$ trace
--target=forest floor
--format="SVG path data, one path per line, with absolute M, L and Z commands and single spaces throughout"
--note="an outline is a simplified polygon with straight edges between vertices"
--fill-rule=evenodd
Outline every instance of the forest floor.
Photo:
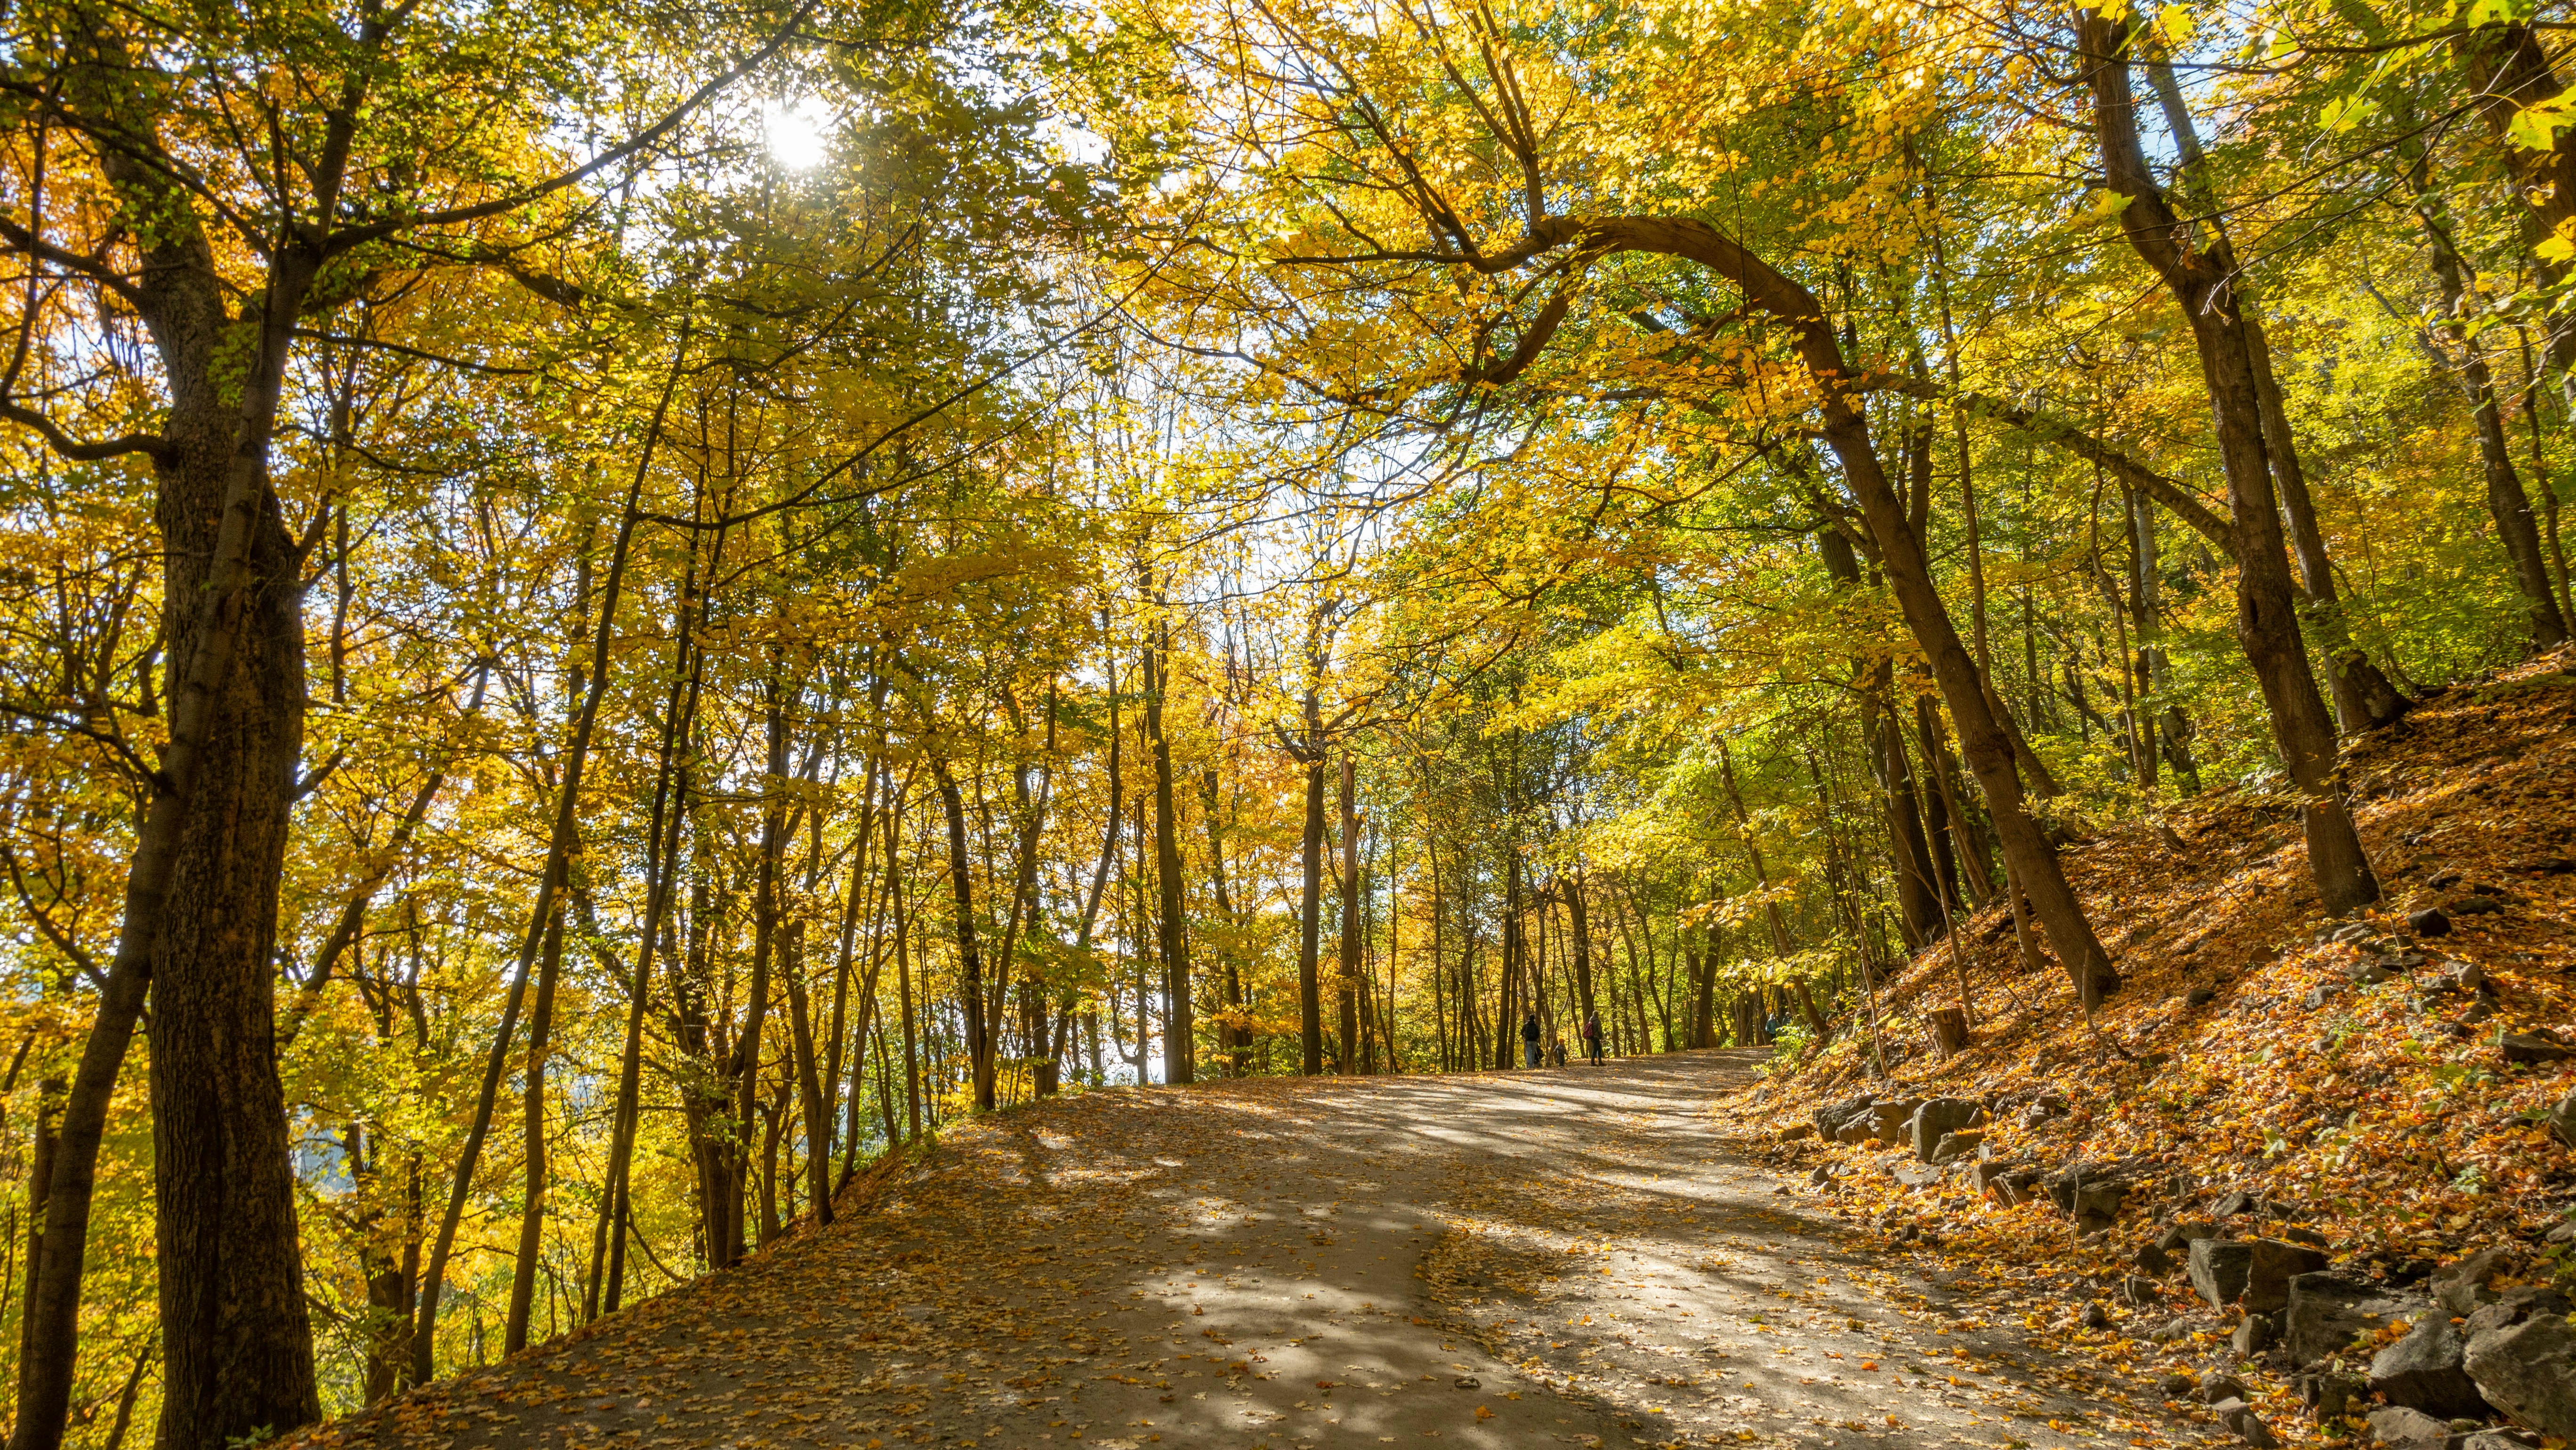
M 1933 1269 L 1914 1250 L 1872 1245 L 1720 1138 L 1709 1104 L 1749 1083 L 1764 1052 L 1705 1051 L 1500 1075 L 1250 1081 L 1085 1094 L 972 1121 L 826 1228 L 779 1242 L 747 1265 L 671 1292 L 588 1330 L 304 1434 L 300 1444 L 344 1448 L 871 1446 L 918 1444 L 1288 1447 L 1762 1444 L 1820 1446 L 2167 1444 L 2205 1434 L 2134 1382 L 2110 1383 L 1998 1312 L 2010 1285 Z
M 2276 788 L 2215 788 L 2144 820 L 2096 830 L 2068 854 L 2069 873 L 2127 981 L 2089 1023 L 2055 964 L 2025 965 L 2000 901 L 1960 925 L 1960 945 L 1929 948 L 1875 1000 L 1876 1031 L 1861 1024 L 1721 1098 L 1716 1116 L 1742 1142 L 1774 1141 L 1760 1159 L 1800 1179 L 1801 1200 L 1891 1245 L 1907 1241 L 1949 1272 L 2021 1283 L 2027 1321 L 2107 1377 L 2232 1375 L 2269 1430 L 2292 1441 L 2368 1436 L 2366 1396 L 2342 1416 L 2303 1402 L 2301 1373 L 2364 1377 L 2374 1345 L 2307 1362 L 2232 1342 L 2240 1313 L 2207 1305 L 2149 1246 L 2165 1233 L 2215 1225 L 2221 1238 L 2306 1237 L 2336 1271 L 2401 1305 L 2376 1334 L 2384 1346 L 2410 1328 L 2436 1270 L 2486 1251 L 2503 1267 L 2480 1302 L 2522 1289 L 2576 1297 L 2576 1139 L 2564 1139 L 2576 1089 L 2576 648 L 2431 695 L 2400 723 L 2354 740 L 2342 755 L 2358 826 L 2386 893 L 2370 910 L 2330 920 L 2309 881 L 2295 803 Z M 1948 1097 L 1988 1108 L 1975 1158 L 1937 1172 L 1902 1145 L 1816 1141 L 1814 1109 L 1863 1095 L 1899 1102 Z M 2020 1170 L 2065 1184 L 2072 1170 L 2127 1189 L 2116 1221 L 2085 1233 Z M 1947 1057 L 1935 1048 L 1928 1014 L 1963 1002 L 1977 1022 L 1966 1049 Z

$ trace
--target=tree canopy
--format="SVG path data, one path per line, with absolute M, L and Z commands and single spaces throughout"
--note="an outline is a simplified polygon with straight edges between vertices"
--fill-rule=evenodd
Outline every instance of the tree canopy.
M 15 1350 L 12 1447 L 216 1449 L 356 1407 L 574 1328 L 829 1216 L 839 1186 L 959 1117 L 1057 1093 L 1248 1074 L 1430 1072 L 1516 1064 L 1525 1036 L 1628 1053 L 1878 1032 L 1877 986 L 1992 900 L 2082 1013 L 2121 990 L 2121 963 L 2059 863 L 2069 845 L 2219 788 L 2273 796 L 2302 819 L 2311 891 L 2330 914 L 2379 898 L 2337 753 L 2429 693 L 2570 641 L 2561 501 L 2576 494 L 2576 115 L 2558 77 L 2570 16 L 2523 0 L 2300 0 L 2078 9 L 1808 0 L 1001 5 L 49 4 L 12 7 L 0 70 L 0 490 L 1 1313 Z

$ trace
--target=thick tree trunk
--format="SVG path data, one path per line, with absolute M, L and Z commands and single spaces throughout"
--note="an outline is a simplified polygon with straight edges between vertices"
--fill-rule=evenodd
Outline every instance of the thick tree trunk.
M 2266 439 L 2262 388 L 2234 288 L 2236 263 L 2222 233 L 2195 242 L 2158 187 L 2142 152 L 2126 57 L 2131 27 L 2085 9 L 2077 13 L 2099 144 L 2111 188 L 2129 199 L 2120 222 L 2133 246 L 2167 284 L 2193 330 L 2213 414 L 2240 546 L 2237 634 L 2264 695 L 2277 745 L 2302 797 L 2311 872 L 2329 913 L 2345 914 L 2378 899 L 2380 889 L 2353 827 L 2337 773 L 2335 728 L 2309 666 L 2290 579 Z M 2043 882 L 2025 868 L 2018 871 L 2046 922 Z
M 2247 279 L 2240 275 L 2230 279 L 2257 393 L 2267 460 L 2288 525 L 2306 611 L 2306 632 L 2314 638 L 2328 664 L 2328 689 L 2344 730 L 2352 733 L 2390 723 L 2404 713 L 2410 703 L 2351 641 L 2349 626 L 2270 359 L 2268 344 L 2253 307 Z M 2226 246 L 2221 207 L 2206 181 L 2206 159 L 2186 101 L 2169 62 L 2150 54 L 2145 68 L 2179 154 L 2178 182 L 2221 248 Z
M 284 1431 L 319 1417 L 271 995 L 278 892 L 301 746 L 305 690 L 300 561 L 269 485 L 269 455 L 296 326 L 324 261 L 319 239 L 333 221 L 362 84 L 345 84 L 314 166 L 303 175 L 321 230 L 275 234 L 255 312 L 231 319 L 214 253 L 158 136 L 164 103 L 113 28 L 69 35 L 90 73 L 66 118 L 95 136 L 98 166 L 123 196 L 154 214 L 131 296 L 159 356 L 170 410 L 153 456 L 164 573 L 162 615 L 172 727 L 131 858 L 117 948 L 68 1094 L 44 1203 L 44 1251 L 27 1305 L 12 1450 L 56 1450 L 69 1412 L 96 1161 L 121 1065 L 150 990 L 156 1258 L 164 1356 L 161 1437 L 165 1450 L 212 1450 L 259 1430 Z M 370 20 L 358 40 L 372 51 L 384 32 Z

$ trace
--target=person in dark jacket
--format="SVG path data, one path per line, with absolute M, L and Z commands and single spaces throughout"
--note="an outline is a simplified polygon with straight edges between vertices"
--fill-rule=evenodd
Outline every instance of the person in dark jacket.
M 1588 1012 L 1579 1034 L 1584 1045 L 1588 1062 L 1596 1066 L 1605 1065 L 1602 1028 L 1596 1013 Z
M 1526 1015 L 1520 1034 L 1524 1043 L 1525 1064 L 1531 1069 L 1541 1066 L 1541 1046 L 1542 1030 L 1537 1014 L 1533 1011 Z

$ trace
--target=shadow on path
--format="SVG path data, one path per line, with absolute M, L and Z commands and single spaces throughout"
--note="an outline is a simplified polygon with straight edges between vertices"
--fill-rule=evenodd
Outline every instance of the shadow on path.
M 2188 1427 L 2127 1421 L 2047 1387 L 2048 1356 L 1953 1305 L 1953 1291 L 1852 1253 L 1834 1225 L 1721 1144 L 1703 1107 L 1754 1059 L 1706 1051 L 1540 1071 L 1450 1077 L 1279 1079 L 1089 1094 L 965 1124 L 875 1207 L 589 1330 L 314 1433 L 314 1440 L 370 1446 L 506 1447 L 1015 1446 L 1233 1446 L 1805 1444 L 2072 1446 L 2114 1435 L 2156 1444 Z

